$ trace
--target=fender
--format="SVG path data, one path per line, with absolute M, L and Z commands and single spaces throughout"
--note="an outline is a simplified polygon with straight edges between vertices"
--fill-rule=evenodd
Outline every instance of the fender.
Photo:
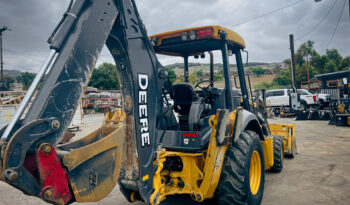
M 242 119 L 241 132 L 242 132 L 246 130 L 250 130 L 255 132 L 259 135 L 260 139 L 260 140 L 264 141 L 265 137 L 264 136 L 263 131 L 260 124 L 258 119 L 255 114 L 252 113 L 246 110 L 243 110 L 242 115 Z

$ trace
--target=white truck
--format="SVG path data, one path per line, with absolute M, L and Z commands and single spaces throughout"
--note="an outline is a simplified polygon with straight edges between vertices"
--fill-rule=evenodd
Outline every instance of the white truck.
M 321 109 L 326 107 L 329 106 L 329 105 L 331 101 L 331 96 L 330 94 L 318 93 L 317 96 L 318 94 L 319 103 L 318 101 L 319 105 L 320 110 Z
M 279 108 L 283 106 L 289 106 L 289 97 L 291 90 L 289 89 L 278 89 L 274 90 L 270 90 L 266 92 L 266 104 L 268 107 L 275 108 Z M 317 94 L 313 94 L 308 91 L 304 89 L 299 89 L 297 90 L 300 97 L 300 101 L 301 109 L 305 110 L 310 107 L 317 107 L 319 104 L 319 95 Z M 327 96 L 322 96 L 322 98 L 326 97 Z M 323 94 L 326 95 L 328 94 Z

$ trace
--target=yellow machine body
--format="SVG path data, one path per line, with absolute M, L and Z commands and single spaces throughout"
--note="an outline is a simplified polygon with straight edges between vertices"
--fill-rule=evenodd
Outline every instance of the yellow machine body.
M 153 164 L 158 167 L 156 173 L 153 178 L 153 183 L 154 191 L 150 199 L 150 204 L 157 204 L 166 199 L 166 196 L 178 194 L 188 194 L 192 196 L 193 200 L 200 202 L 213 197 L 220 179 L 223 162 L 229 144 L 219 146 L 216 138 L 217 124 L 220 123 L 218 111 L 216 115 L 210 116 L 209 123 L 213 129 L 209 144 L 208 149 L 200 153 L 194 153 L 171 151 L 164 149 L 157 151 L 157 157 Z M 262 141 L 265 163 L 265 170 L 269 170 L 274 165 L 273 150 L 273 139 L 271 136 Z M 236 122 L 240 122 L 238 113 L 237 115 L 238 109 L 228 115 L 228 120 L 225 121 L 226 125 L 226 133 L 232 137 L 232 144 L 236 136 L 235 135 Z M 180 171 L 174 171 L 170 172 L 164 168 L 164 163 L 168 157 L 180 157 L 183 164 L 183 169 Z M 294 133 L 294 125 L 284 125 L 274 124 L 273 127 L 282 129 L 278 133 L 287 136 L 289 130 L 283 131 L 283 127 L 291 128 Z M 149 176 L 144 176 L 144 180 L 149 180 Z M 168 180 L 170 183 L 164 183 Z M 166 176 L 170 176 L 170 180 Z
M 270 130 L 272 135 L 278 135 L 282 136 L 283 140 L 284 148 L 284 152 L 286 155 L 294 157 L 295 154 L 297 150 L 296 149 L 295 129 L 295 125 L 293 124 L 269 124 Z

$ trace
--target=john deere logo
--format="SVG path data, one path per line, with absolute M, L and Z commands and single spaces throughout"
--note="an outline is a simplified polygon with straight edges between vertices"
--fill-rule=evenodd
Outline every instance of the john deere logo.
M 139 123 L 141 124 L 141 128 L 140 128 L 142 147 L 144 147 L 146 145 L 150 145 L 150 141 L 148 123 L 147 103 L 147 99 L 148 79 L 148 75 L 144 74 L 138 74 L 138 78 L 139 90 L 138 94 L 139 102 Z

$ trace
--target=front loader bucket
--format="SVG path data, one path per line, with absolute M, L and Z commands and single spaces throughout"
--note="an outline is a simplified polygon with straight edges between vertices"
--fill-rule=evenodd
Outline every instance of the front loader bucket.
M 125 116 L 120 112 L 116 112 L 115 114 L 107 113 L 104 119 L 102 127 L 83 138 L 77 141 L 57 147 L 63 152 L 68 151 L 62 158 L 63 165 L 68 169 L 67 174 L 69 182 L 73 191 L 74 197 L 77 202 L 95 202 L 100 200 L 107 196 L 113 189 L 117 182 L 122 161 L 123 146 L 125 135 Z
M 297 152 L 296 140 L 295 133 L 295 125 L 293 124 L 269 124 L 269 127 L 272 135 L 277 135 L 282 136 L 283 140 L 284 150 L 284 154 L 288 157 L 295 157 L 295 156 Z

